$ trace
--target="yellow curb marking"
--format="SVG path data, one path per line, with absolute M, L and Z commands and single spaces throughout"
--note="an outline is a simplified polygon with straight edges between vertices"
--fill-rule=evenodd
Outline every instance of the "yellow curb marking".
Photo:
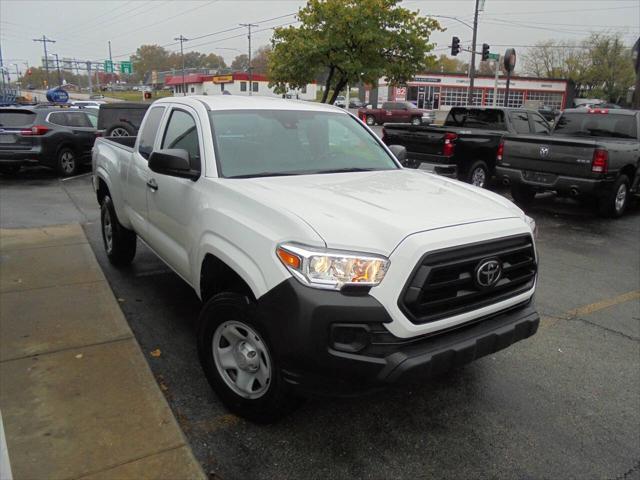
M 640 290 L 636 290 L 606 299 L 574 309 L 568 311 L 558 317 L 547 317 L 545 316 L 541 318 L 541 327 L 546 327 L 554 325 L 559 321 L 591 314 L 604 309 L 633 300 L 640 300 Z

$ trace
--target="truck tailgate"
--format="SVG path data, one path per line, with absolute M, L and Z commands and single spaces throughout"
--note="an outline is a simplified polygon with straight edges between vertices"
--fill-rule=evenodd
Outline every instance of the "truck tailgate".
M 518 138 L 510 137 L 504 137 L 504 146 L 503 159 L 500 165 L 505 167 L 523 170 L 526 179 L 527 172 L 537 173 L 561 174 L 565 176 L 580 177 L 592 177 L 591 164 L 594 151 L 597 146 L 595 140 L 544 136 L 518 136 Z

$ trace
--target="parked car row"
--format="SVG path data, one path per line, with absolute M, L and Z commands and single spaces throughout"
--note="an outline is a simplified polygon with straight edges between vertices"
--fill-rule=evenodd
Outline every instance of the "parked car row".
M 631 195 L 638 192 L 640 177 L 640 113 L 636 111 L 580 108 L 565 110 L 551 127 L 538 111 L 514 108 L 455 107 L 451 109 L 442 127 L 399 124 L 385 124 L 382 140 L 389 145 L 403 145 L 407 151 L 406 165 L 415 168 L 422 167 L 470 183 L 478 187 L 487 187 L 490 179 L 494 175 L 506 185 L 511 185 L 513 199 L 522 204 L 529 204 L 538 192 L 553 191 L 557 194 L 596 200 L 601 214 L 618 218 L 623 214 Z

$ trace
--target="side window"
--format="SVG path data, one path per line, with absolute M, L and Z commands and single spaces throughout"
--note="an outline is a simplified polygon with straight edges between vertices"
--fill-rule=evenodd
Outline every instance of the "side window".
M 164 107 L 154 107 L 149 110 L 143 129 L 139 132 L 139 143 L 138 150 L 141 156 L 148 159 L 153 149 L 157 131 L 164 112 Z
M 51 113 L 48 117 L 48 122 L 51 123 L 63 126 L 67 126 L 66 114 L 67 116 L 66 112 L 54 112 L 56 113 Z
M 189 153 L 191 164 L 191 168 L 200 171 L 200 158 L 199 141 L 196 123 L 191 115 L 181 110 L 175 109 L 171 114 L 165 131 L 161 149 L 184 149 Z
M 526 134 L 530 133 L 530 129 L 528 117 L 526 112 L 519 112 L 511 112 L 510 116 L 516 132 L 522 134 Z
M 386 110 L 390 110 L 394 109 L 394 104 L 389 102 L 386 102 L 382 104 L 382 109 Z
M 84 114 L 85 114 L 90 123 L 93 128 L 97 128 L 98 119 L 97 115 L 85 112 Z
M 532 133 L 539 134 L 550 134 L 550 127 L 546 120 L 540 115 L 532 113 L 529 114 L 531 120 L 532 128 Z
M 91 128 L 92 125 L 87 116 L 84 112 L 67 112 L 66 123 L 67 126 L 79 128 Z

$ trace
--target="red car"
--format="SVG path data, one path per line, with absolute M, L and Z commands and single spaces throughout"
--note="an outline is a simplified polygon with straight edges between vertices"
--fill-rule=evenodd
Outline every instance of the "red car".
M 374 109 L 372 108 L 362 108 L 358 110 L 358 116 L 370 126 L 387 123 L 410 123 L 414 125 L 429 124 L 433 123 L 435 117 L 432 111 L 417 108 L 416 106 L 409 102 L 403 101 L 401 102 L 384 102 L 381 108 Z

